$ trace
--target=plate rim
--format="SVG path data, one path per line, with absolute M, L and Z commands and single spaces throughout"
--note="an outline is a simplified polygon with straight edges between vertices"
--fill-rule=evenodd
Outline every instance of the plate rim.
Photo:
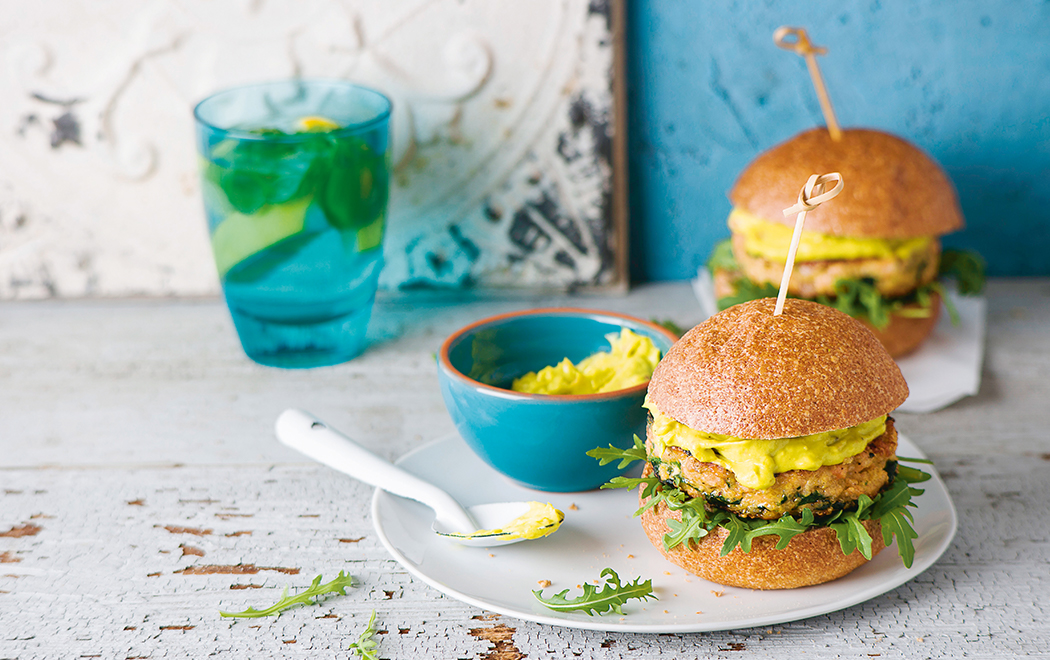
M 626 619 L 602 619 L 601 615 L 589 619 L 561 618 L 510 608 L 466 594 L 429 576 L 395 547 L 383 530 L 378 507 L 384 497 L 402 498 L 377 487 L 373 495 L 370 510 L 374 528 L 383 546 L 397 562 L 411 574 L 442 594 L 484 610 L 525 621 L 556 626 L 604 632 L 647 633 L 681 633 L 714 632 L 750 628 L 792 622 L 839 611 L 867 601 L 886 593 L 918 577 L 935 564 L 952 545 L 958 529 L 958 515 L 950 493 L 933 464 L 928 465 L 931 478 L 926 484 L 939 486 L 947 505 L 949 529 L 940 545 L 931 552 L 927 561 L 921 566 L 914 565 L 902 579 L 892 579 L 847 597 L 786 612 L 732 621 L 678 623 L 668 624 L 632 624 Z M 394 461 L 399 465 L 417 454 L 447 442 L 464 442 L 458 433 L 453 432 L 412 449 Z M 898 432 L 898 441 L 902 439 L 915 449 L 916 458 L 928 460 L 927 454 L 904 434 Z M 818 589 L 823 585 L 814 585 L 808 589 Z

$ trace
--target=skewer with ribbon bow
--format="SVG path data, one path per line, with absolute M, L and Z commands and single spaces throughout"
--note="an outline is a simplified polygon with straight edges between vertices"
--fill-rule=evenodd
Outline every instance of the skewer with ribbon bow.
M 835 172 L 827 174 L 819 175 L 815 174 L 811 175 L 804 186 L 800 191 L 796 204 L 783 210 L 784 216 L 797 215 L 791 242 L 773 315 L 778 316 L 782 314 L 795 258 L 807 213 L 815 209 L 821 204 L 830 200 L 837 196 L 843 190 L 843 180 L 840 173 Z M 833 183 L 835 185 L 829 189 L 828 185 Z

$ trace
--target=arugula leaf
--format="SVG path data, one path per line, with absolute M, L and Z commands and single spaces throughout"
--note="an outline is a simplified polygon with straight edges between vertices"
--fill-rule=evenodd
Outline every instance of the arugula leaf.
M 662 538 L 666 551 L 688 541 L 697 542 L 709 533 L 722 518 L 717 513 L 718 519 L 709 518 L 703 498 L 693 498 L 676 488 L 666 488 L 660 492 L 660 496 L 664 502 L 670 509 L 680 512 L 681 522 L 671 518 L 667 519 L 666 524 L 671 531 Z M 639 515 L 645 509 L 654 504 L 651 500 L 647 505 L 642 507 L 635 515 Z
M 741 274 L 739 265 L 732 251 L 731 239 L 725 239 L 715 246 L 708 261 L 707 266 L 713 276 L 720 270 L 727 272 L 732 281 L 734 291 L 731 295 L 719 298 L 716 302 L 719 312 L 734 305 L 761 298 L 778 296 L 778 288 L 768 283 L 760 285 L 753 282 Z
M 739 543 L 743 552 L 750 552 L 752 540 L 760 536 L 775 535 L 779 536 L 776 549 L 785 549 L 793 537 L 805 531 L 814 524 L 814 517 L 811 509 L 803 509 L 802 519 L 797 521 L 789 515 L 784 515 L 775 522 L 763 524 L 747 531 L 745 538 Z M 731 551 L 733 546 L 725 547 L 733 537 L 732 530 L 723 547 L 722 557 Z
M 739 265 L 732 251 L 732 241 L 730 237 L 717 243 L 713 249 L 708 261 L 707 266 L 713 276 L 716 270 L 739 271 Z
M 671 518 L 667 519 L 666 524 L 670 530 L 663 538 L 664 549 L 669 550 L 689 541 L 697 541 L 707 535 L 725 514 L 721 512 L 715 514 L 715 518 L 708 517 L 703 498 L 693 498 L 677 488 L 664 483 L 656 476 L 638 478 L 616 477 L 602 485 L 600 489 L 623 488 L 633 488 L 645 484 L 640 496 L 647 501 L 635 511 L 634 517 L 638 517 L 648 510 L 655 507 L 662 502 L 671 509 L 681 513 L 681 521 Z
M 633 514 L 633 517 L 639 517 L 647 510 L 655 507 L 659 503 L 666 500 L 657 493 L 646 494 L 644 490 L 641 496 L 650 498 Z
M 733 294 L 718 299 L 716 304 L 720 311 L 741 303 L 762 298 L 775 297 L 778 295 L 778 288 L 769 283 L 761 284 L 757 284 L 745 277 L 741 277 L 732 281 L 735 291 Z
M 656 318 L 649 319 L 654 323 L 668 330 L 674 334 L 680 337 L 685 333 L 685 329 L 672 320 L 668 319 L 660 320 Z
M 953 326 L 959 325 L 960 318 L 956 307 L 940 282 L 934 281 L 922 288 L 930 291 L 934 291 L 940 295 L 941 300 L 944 305 Z M 926 305 L 930 307 L 932 303 L 927 302 Z M 903 312 L 908 310 L 900 310 Z
M 651 497 L 655 492 L 657 488 L 662 484 L 658 477 L 649 477 L 633 478 L 617 476 L 601 486 L 600 489 L 612 489 L 623 488 L 632 489 L 642 484 L 646 486 L 642 493 L 642 497 Z
M 913 562 L 915 552 L 913 540 L 919 536 L 911 524 L 913 520 L 911 512 L 907 511 L 903 506 L 880 516 L 884 544 L 888 546 L 896 536 L 898 553 L 905 567 L 910 568 Z
M 865 318 L 874 326 L 881 329 L 888 325 L 890 312 L 872 279 L 852 280 L 843 279 L 835 282 L 835 296 L 817 296 L 815 301 L 839 310 L 851 316 L 859 318 Z
M 871 517 L 879 517 L 894 509 L 911 505 L 911 497 L 921 495 L 924 491 L 920 489 L 910 487 L 909 482 L 898 473 L 898 478 L 889 489 L 884 492 L 877 498 L 877 503 L 871 508 Z
M 746 553 L 750 552 L 752 537 L 748 534 L 751 530 L 749 525 L 737 516 L 733 515 L 728 517 L 721 525 L 727 529 L 729 533 L 720 551 L 720 556 L 727 556 L 735 547 L 740 546 L 742 551 Z
M 858 548 L 865 559 L 871 560 L 872 554 L 872 538 L 862 522 L 864 513 L 872 505 L 873 500 L 866 495 L 861 495 L 858 501 L 858 509 L 848 515 L 841 517 L 841 522 L 835 522 L 827 525 L 835 531 L 843 554 L 848 556 Z
M 703 513 L 702 498 L 690 499 L 684 492 L 666 486 L 635 515 L 654 505 L 659 497 L 672 508 L 682 510 L 682 523 L 669 518 L 667 525 L 670 531 L 663 539 L 665 549 L 669 550 L 688 540 L 699 540 L 717 525 L 727 528 L 729 534 L 720 551 L 721 556 L 727 555 L 737 546 L 744 552 L 750 552 L 752 539 L 767 535 L 775 535 L 779 537 L 776 547 L 784 550 L 794 536 L 814 527 L 825 526 L 834 529 L 844 554 L 849 554 L 858 548 L 866 558 L 870 559 L 872 538 L 861 522 L 870 519 L 879 519 L 883 526 L 883 536 L 887 547 L 895 536 L 899 554 L 905 566 L 910 568 L 915 552 L 912 540 L 918 536 L 911 524 L 913 517 L 908 508 L 916 506 L 911 498 L 921 495 L 924 491 L 909 485 L 930 479 L 930 475 L 917 469 L 898 466 L 897 477 L 890 488 L 873 499 L 866 496 L 859 497 L 857 510 L 839 512 L 818 522 L 810 509 L 804 509 L 799 520 L 787 514 L 776 521 L 744 520 L 730 512 L 720 511 L 710 515 Z
M 378 660 L 378 643 L 374 638 L 376 631 L 375 623 L 376 615 L 375 609 L 373 609 L 368 623 L 366 628 L 360 635 L 357 641 L 350 644 L 349 649 L 353 651 L 356 655 L 364 660 Z
M 586 455 L 596 459 L 600 461 L 600 466 L 603 466 L 613 461 L 620 460 L 619 469 L 623 469 L 636 460 L 646 460 L 646 449 L 644 441 L 640 439 L 638 435 L 634 435 L 634 446 L 628 449 L 622 449 L 610 444 L 608 448 L 596 448 L 586 452 Z
M 939 276 L 955 278 L 960 293 L 964 295 L 976 295 L 983 291 L 986 281 L 985 269 L 986 265 L 982 257 L 974 251 L 966 250 L 947 249 L 942 252 L 939 268 Z
M 583 594 L 571 599 L 565 597 L 569 590 L 566 589 L 548 598 L 543 597 L 542 590 L 534 590 L 533 594 L 539 602 L 550 609 L 560 612 L 583 611 L 589 615 L 602 614 L 611 610 L 622 615 L 622 606 L 630 599 L 646 600 L 650 598 L 657 599 L 653 592 L 651 579 L 643 582 L 640 577 L 629 583 L 622 585 L 618 574 L 611 568 L 604 568 L 599 576 L 607 580 L 600 590 L 594 585 L 586 583 L 582 586 Z
M 902 466 L 898 464 L 897 469 L 897 476 L 908 483 L 919 483 L 924 482 L 930 479 L 931 475 L 916 468 L 912 468 L 907 466 Z
M 248 618 L 256 618 L 275 614 L 279 615 L 282 611 L 295 605 L 315 604 L 311 598 L 330 593 L 337 593 L 341 595 L 346 595 L 345 588 L 356 586 L 354 577 L 340 570 L 336 578 L 325 584 L 321 584 L 322 575 L 315 576 L 310 587 L 295 596 L 289 596 L 287 586 L 283 591 L 281 599 L 273 605 L 263 610 L 257 610 L 251 607 L 241 612 L 228 612 L 220 610 L 220 615 L 225 618 L 231 617 Z
M 902 461 L 933 465 L 933 461 L 929 459 L 925 459 L 909 457 L 905 457 L 897 456 L 897 461 Z
M 694 515 L 690 516 L 683 513 L 682 521 L 672 518 L 666 518 L 666 524 L 670 532 L 663 536 L 663 545 L 665 550 L 669 550 L 682 544 L 686 544 L 690 541 L 697 541 L 709 533 L 705 525 L 706 517 Z
M 880 330 L 889 324 L 891 314 L 912 318 L 928 318 L 932 312 L 932 292 L 939 292 L 953 323 L 958 323 L 958 315 L 939 282 L 931 282 L 920 287 L 908 295 L 896 298 L 886 298 L 879 292 L 872 279 L 841 279 L 836 282 L 834 295 L 817 296 L 813 299 L 819 303 L 839 310 L 855 318 L 866 320 Z M 775 297 L 778 293 L 778 288 L 769 283 L 757 284 L 735 271 L 730 272 L 738 276 L 733 280 L 734 294 L 718 299 L 719 311 L 736 304 L 766 297 Z
M 872 278 L 843 279 L 836 282 L 834 296 L 816 296 L 815 301 L 834 308 L 856 318 L 864 319 L 880 330 L 889 324 L 891 314 L 912 318 L 928 318 L 932 312 L 932 293 L 938 293 L 954 326 L 959 322 L 958 312 L 940 282 L 934 281 L 921 286 L 906 296 L 886 299 L 878 290 Z M 718 299 L 717 306 L 720 311 L 737 304 L 761 298 L 776 297 L 779 288 L 770 283 L 758 284 L 743 275 L 732 251 L 731 239 L 727 239 L 715 245 L 707 265 L 713 276 L 716 270 L 726 271 L 732 279 L 734 294 Z M 977 295 L 984 289 L 986 277 L 984 260 L 976 252 L 947 249 L 942 252 L 938 277 L 955 279 L 962 295 Z
M 941 293 L 955 324 L 958 317 L 938 282 L 932 282 L 922 286 L 909 295 L 898 298 L 885 298 L 878 290 L 872 278 L 857 279 L 841 279 L 836 282 L 834 295 L 817 296 L 814 301 L 839 310 L 855 318 L 865 319 L 877 328 L 882 329 L 889 325 L 891 313 L 916 318 L 926 318 L 931 314 L 932 298 L 931 294 L 935 291 Z M 717 244 L 707 266 L 713 271 L 718 269 L 727 271 L 732 279 L 732 284 L 735 290 L 732 295 L 718 299 L 717 304 L 720 311 L 733 305 L 765 297 L 775 297 L 778 293 L 778 288 L 770 283 L 758 284 L 743 275 L 732 253 L 730 240 Z
M 858 549 L 865 558 L 870 560 L 872 556 L 872 538 L 860 519 L 855 516 L 844 517 L 843 522 L 833 523 L 829 525 L 836 533 L 843 554 L 848 556 Z
M 930 475 L 912 468 L 902 468 L 898 465 L 898 478 L 890 488 L 879 496 L 871 508 L 870 517 L 880 519 L 884 543 L 888 546 L 896 536 L 898 553 L 906 567 L 911 567 L 915 552 L 913 541 L 918 536 L 912 525 L 913 517 L 908 508 L 916 506 L 911 499 L 924 493 L 924 489 L 912 488 L 909 484 L 929 480 Z M 919 475 L 909 474 L 913 472 Z
M 864 516 L 864 514 L 873 504 L 873 499 L 865 494 L 861 494 L 858 499 L 858 507 L 855 513 L 859 518 Z
M 891 315 L 895 314 L 913 318 L 927 318 L 932 314 L 933 292 L 941 293 L 941 300 L 948 301 L 939 282 L 931 282 L 919 287 L 909 295 L 895 298 L 886 298 L 879 291 L 873 279 L 869 278 L 857 279 L 841 279 L 836 282 L 834 296 L 819 296 L 814 299 L 818 302 L 834 308 L 856 318 L 865 319 L 877 328 L 882 329 L 889 325 Z
M 872 539 L 863 524 L 864 520 L 879 519 L 882 525 L 884 542 L 888 546 L 896 538 L 899 555 L 905 566 L 910 568 L 915 552 L 912 540 L 918 536 L 911 524 L 913 517 L 907 507 L 916 507 L 912 499 L 923 494 L 924 490 L 910 486 L 931 479 L 930 475 L 916 468 L 898 465 L 894 466 L 896 477 L 891 487 L 873 498 L 863 495 L 859 498 L 857 508 L 851 511 L 841 511 L 817 521 L 811 509 L 803 509 L 799 519 L 786 515 L 775 521 L 745 520 L 728 511 L 707 512 L 705 498 L 694 498 L 674 485 L 662 482 L 655 476 L 639 478 L 616 477 L 600 487 L 604 489 L 643 487 L 641 497 L 648 500 L 635 512 L 635 518 L 662 502 L 671 509 L 681 513 L 681 520 L 666 519 L 668 531 L 662 539 L 665 550 L 670 550 L 684 543 L 699 541 L 718 525 L 726 528 L 729 533 L 720 550 L 721 556 L 725 556 L 738 546 L 745 553 L 750 552 L 753 539 L 768 535 L 778 535 L 777 549 L 786 549 L 793 537 L 813 527 L 826 526 L 834 529 L 844 554 L 848 555 L 859 548 L 865 558 L 870 559 Z M 618 450 L 610 446 L 609 450 L 597 449 L 587 454 L 608 453 L 608 463 L 634 450 Z M 930 462 L 924 459 L 898 458 L 910 462 Z M 636 437 L 636 449 L 645 445 Z

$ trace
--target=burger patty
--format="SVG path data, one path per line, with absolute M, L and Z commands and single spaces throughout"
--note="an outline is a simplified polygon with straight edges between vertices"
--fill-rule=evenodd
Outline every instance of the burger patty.
M 890 258 L 795 262 L 789 288 L 790 295 L 806 298 L 813 298 L 821 295 L 836 296 L 835 284 L 842 279 L 872 279 L 880 293 L 888 297 L 902 296 L 935 279 L 938 273 L 941 248 L 939 239 L 930 240 L 928 248 L 914 253 L 906 261 Z M 748 254 L 745 249 L 743 235 L 734 234 L 732 241 L 734 255 L 744 275 L 757 284 L 767 283 L 779 288 L 784 268 L 784 262 L 776 262 Z
M 659 479 L 673 483 L 692 497 L 704 497 L 709 509 L 721 508 L 743 517 L 773 520 L 788 514 L 797 517 L 803 509 L 809 509 L 817 516 L 828 515 L 852 506 L 862 494 L 873 498 L 890 484 L 896 465 L 897 434 L 891 417 L 887 419 L 885 432 L 871 441 L 863 451 L 841 463 L 812 470 L 793 470 L 777 474 L 773 485 L 765 489 L 753 489 L 739 483 L 732 471 L 718 464 L 698 461 L 686 450 L 676 447 L 667 447 L 658 462 L 654 461 Z M 647 451 L 652 455 L 651 437 L 647 443 Z

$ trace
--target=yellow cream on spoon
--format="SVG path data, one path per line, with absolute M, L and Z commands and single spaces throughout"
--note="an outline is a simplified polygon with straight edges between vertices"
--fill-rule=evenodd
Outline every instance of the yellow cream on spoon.
M 528 503 L 529 507 L 525 512 L 500 528 L 478 530 L 470 534 L 448 533 L 443 535 L 457 538 L 470 539 L 497 536 L 504 540 L 517 539 L 533 540 L 550 535 L 558 529 L 564 518 L 564 513 L 549 503 L 543 504 L 539 502 L 533 501 Z

